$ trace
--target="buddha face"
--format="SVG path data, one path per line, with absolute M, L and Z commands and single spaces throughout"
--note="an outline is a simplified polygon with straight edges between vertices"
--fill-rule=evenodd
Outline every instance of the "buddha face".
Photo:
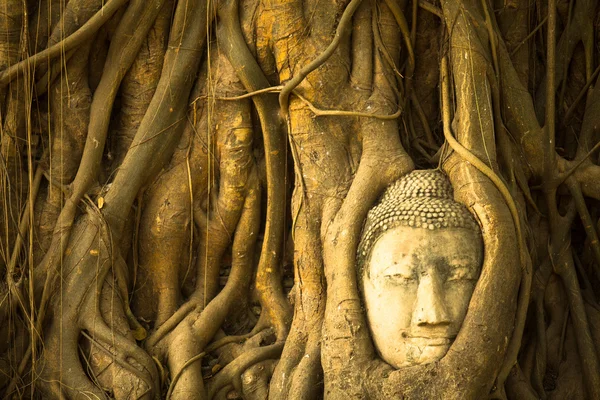
M 470 229 L 462 228 L 448 228 L 432 230 L 400 226 L 384 232 L 373 246 L 370 257 L 365 264 L 362 279 L 364 297 L 369 325 L 375 345 L 383 360 L 397 368 L 434 362 L 440 359 L 447 353 L 463 322 L 482 265 L 483 245 L 479 234 Z

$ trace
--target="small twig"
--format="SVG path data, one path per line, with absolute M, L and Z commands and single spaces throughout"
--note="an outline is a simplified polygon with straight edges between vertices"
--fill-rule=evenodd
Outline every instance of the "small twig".
M 192 147 L 194 135 L 191 135 L 190 140 L 186 154 L 186 169 L 188 181 L 190 204 L 190 212 L 189 217 L 193 221 L 194 209 L 194 191 L 192 179 L 192 174 L 190 164 L 190 154 Z M 189 244 L 188 263 L 187 268 L 182 281 L 180 289 L 183 289 L 184 284 L 187 280 L 188 275 L 192 267 L 194 248 L 193 244 L 194 242 L 194 227 L 193 223 L 190 223 L 190 233 Z
M 572 115 L 575 110 L 575 108 L 581 100 L 586 94 L 589 88 L 593 83 L 596 78 L 600 72 L 600 64 L 598 66 L 588 80 L 576 98 L 568 109 L 563 119 L 563 125 L 565 125 L 570 119 Z
M 182 374 L 186 369 L 189 366 L 195 362 L 202 359 L 206 354 L 206 352 L 202 352 L 193 357 L 186 361 L 182 367 L 174 377 L 169 386 L 168 391 L 166 396 L 166 400 L 167 400 L 171 399 L 172 393 L 175 387 L 175 386 Z
M 283 88 L 282 84 L 277 86 L 269 87 L 257 90 L 243 94 L 243 95 L 227 97 L 213 97 L 205 95 L 204 96 L 200 96 L 194 99 L 190 104 L 191 105 L 199 100 L 204 99 L 210 99 L 226 101 L 235 101 L 250 98 L 254 96 L 263 94 L 268 93 L 273 93 L 280 92 Z
M 545 24 L 548 19 L 548 16 L 546 16 L 526 38 L 525 38 L 511 51 L 510 56 L 512 57 L 520 48 L 523 45 Z
M 380 114 L 361 112 L 354 111 L 336 110 L 326 110 L 320 109 L 316 107 L 309 101 L 298 93 L 294 91 L 294 95 L 295 95 L 303 101 L 316 116 L 346 116 L 365 117 L 386 120 L 392 120 L 397 119 L 400 115 L 402 111 L 400 107 L 394 114 Z
M 419 7 L 443 19 L 443 13 L 441 9 L 428 2 L 423 0 L 419 0 L 418 3 Z
M 589 157 L 600 148 L 600 142 L 598 142 L 588 153 L 577 162 L 575 166 L 573 166 L 570 170 L 563 173 L 555 179 L 554 187 L 557 187 L 568 179 Z
M 141 189 L 139 195 L 138 193 L 137 206 L 135 212 L 135 217 L 134 230 L 133 234 L 134 238 L 132 245 L 133 270 L 132 283 L 131 288 L 132 288 L 130 297 L 129 302 L 131 303 L 134 293 L 136 290 L 137 280 L 139 265 L 139 242 L 138 244 L 140 233 L 139 234 L 141 220 L 144 191 L 146 189 Z
M 558 361 L 562 361 L 563 357 L 562 356 L 565 341 L 566 337 L 566 331 L 567 325 L 570 315 L 570 308 L 566 306 L 565 314 L 561 331 L 560 344 L 559 343 L 558 357 Z

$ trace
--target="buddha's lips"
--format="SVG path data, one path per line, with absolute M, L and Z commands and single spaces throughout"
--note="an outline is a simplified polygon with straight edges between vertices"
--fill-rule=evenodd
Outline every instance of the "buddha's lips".
M 427 337 L 413 336 L 409 336 L 405 338 L 412 342 L 419 342 L 428 346 L 438 346 L 449 345 L 454 341 L 454 337 Z

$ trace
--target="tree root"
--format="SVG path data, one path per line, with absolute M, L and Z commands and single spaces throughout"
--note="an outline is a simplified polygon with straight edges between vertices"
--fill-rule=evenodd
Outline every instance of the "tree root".
M 0 21 L 6 30 L 0 37 L 0 115 L 2 131 L 3 230 L 0 254 L 0 323 L 0 368 L 8 371 L 0 380 L 4 397 L 40 396 L 52 398 L 158 398 L 165 392 L 171 400 L 194 398 L 271 400 L 425 398 L 600 398 L 600 307 L 595 294 L 600 278 L 600 240 L 594 199 L 600 200 L 600 168 L 597 164 L 600 89 L 591 90 L 600 67 L 594 70 L 594 33 L 595 1 L 506 2 L 500 11 L 488 0 L 441 1 L 439 7 L 424 1 L 298 0 L 285 1 L 127 0 L 7 0 Z M 453 184 L 455 198 L 479 218 L 485 245 L 484 265 L 461 328 L 448 353 L 436 363 L 395 370 L 380 359 L 371 339 L 355 271 L 356 248 L 366 213 L 385 187 L 415 167 L 443 167 Z M 438 116 L 435 94 L 439 65 L 422 55 L 432 47 L 442 60 L 443 130 L 448 143 L 439 148 L 442 129 Z M 293 248 L 294 289 L 287 297 L 281 281 Z M 34 175 L 34 167 L 43 149 L 48 149 Z M 417 17 L 419 6 L 442 19 L 424 13 Z M 535 100 L 529 92 L 541 81 Z M 147 327 L 152 335 L 141 344 Z
M 518 353 L 521 346 L 521 340 L 525 325 L 529 305 L 530 291 L 532 279 L 531 261 L 528 255 L 521 225 L 521 220 L 516 203 L 506 185 L 503 181 L 491 168 L 463 146 L 453 137 L 450 122 L 450 112 L 449 79 L 447 63 L 447 57 L 443 57 L 441 66 L 443 114 L 444 126 L 444 135 L 451 148 L 483 174 L 494 184 L 502 196 L 511 214 L 518 240 L 520 264 L 522 271 L 521 285 L 519 295 L 515 327 L 507 352 L 506 359 L 498 375 L 496 387 L 504 392 L 504 382 L 517 360 Z
M 282 351 L 284 343 L 282 342 L 278 342 L 267 346 L 256 348 L 251 351 L 246 352 L 229 364 L 217 374 L 213 382 L 210 383 L 208 387 L 208 400 L 212 399 L 221 389 L 230 384 L 233 384 L 232 380 L 237 379 L 241 376 L 242 372 L 254 365 L 262 361 L 270 359 L 278 358 Z
M 105 228 L 97 229 L 88 217 L 87 221 L 79 222 L 75 230 L 74 242 L 81 240 L 89 245 L 78 246 L 63 268 L 62 274 L 64 283 L 59 289 L 60 295 L 52 303 L 52 315 L 56 316 L 56 322 L 46 331 L 45 340 L 49 345 L 44 350 L 40 373 L 50 382 L 55 381 L 59 384 L 41 385 L 55 394 L 60 389 L 76 399 L 81 391 L 93 393 L 101 398 L 105 396 L 86 376 L 77 355 L 80 331 L 85 330 L 92 341 L 90 346 L 102 349 L 106 346 L 112 347 L 107 357 L 93 357 L 92 370 L 104 369 L 103 365 L 110 365 L 111 359 L 118 363 L 112 365 L 113 382 L 123 398 L 133 392 L 150 398 L 159 392 L 158 377 L 154 363 L 148 354 L 138 347 L 131 335 L 125 317 L 125 306 L 119 292 L 114 293 L 117 287 L 107 287 L 110 270 L 116 256 L 111 256 L 115 250 Z M 109 327 L 102 315 L 108 311 L 113 319 L 113 328 Z M 62 370 L 72 370 L 73 374 L 63 374 Z M 115 300 L 118 308 L 114 308 Z
M 354 13 L 360 5 L 363 0 L 351 0 L 345 9 L 338 24 L 334 38 L 322 53 L 302 69 L 285 84 L 279 95 L 279 104 L 280 110 L 284 119 L 288 119 L 289 109 L 289 97 L 294 89 L 305 79 L 308 74 L 316 69 L 328 60 L 332 55 L 349 29 L 349 27 L 352 22 L 352 17 Z
M 256 279 L 256 286 L 263 311 L 269 316 L 277 332 L 278 340 L 284 340 L 287 335 L 291 318 L 291 311 L 281 285 L 281 266 L 284 231 L 284 221 L 286 192 L 285 183 L 285 125 L 278 112 L 277 104 L 270 95 L 252 97 L 260 119 L 264 139 L 267 182 L 267 208 L 265 234 Z M 229 61 L 238 74 L 240 80 L 248 92 L 271 87 L 247 46 L 240 29 L 237 0 L 230 0 L 219 4 L 219 15 L 221 22 L 217 30 L 217 37 Z
M 242 394 L 245 400 L 263 400 L 268 398 L 269 394 L 269 381 L 278 362 L 278 360 L 267 360 L 258 363 L 247 369 L 241 376 L 241 388 L 234 386 L 238 392 Z M 239 382 L 237 379 L 233 382 Z
M 176 325 L 173 330 L 163 340 L 169 341 L 167 345 L 159 342 L 154 346 L 167 346 L 167 356 L 174 377 L 169 390 L 170 395 L 175 394 L 175 385 L 183 375 L 185 379 L 178 389 L 179 395 L 189 393 L 191 386 L 201 385 L 202 379 L 199 367 L 193 369 L 189 368 L 198 358 L 210 348 L 204 349 L 223 322 L 230 309 L 243 294 L 248 292 L 252 270 L 250 262 L 259 224 L 259 216 L 257 182 L 255 176 L 249 185 L 252 189 L 246 199 L 246 204 L 236 231 L 233 249 L 234 258 L 231 272 L 226 286 L 205 308 L 199 307 L 186 316 L 184 320 Z M 181 347 L 183 343 L 192 343 L 186 346 L 187 351 L 183 354 Z M 152 343 L 157 343 L 154 337 Z
M 322 389 L 322 368 L 320 364 L 320 357 L 322 321 L 325 309 L 324 281 L 322 261 L 320 253 L 319 217 L 306 207 L 301 212 L 296 220 L 294 240 L 295 250 L 295 275 L 294 318 L 281 358 L 273 374 L 270 385 L 269 395 L 272 400 L 279 400 L 308 399 L 317 397 Z

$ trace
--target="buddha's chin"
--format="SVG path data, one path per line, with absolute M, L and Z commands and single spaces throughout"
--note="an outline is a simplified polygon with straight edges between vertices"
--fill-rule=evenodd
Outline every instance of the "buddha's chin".
M 436 341 L 432 342 L 434 343 L 424 344 L 417 346 L 411 347 L 408 354 L 408 359 L 411 363 L 411 365 L 421 365 L 431 363 L 438 361 L 446 355 L 451 345 L 450 341 L 443 344 Z
M 432 363 L 440 360 L 446 355 L 452 343 L 452 339 L 443 339 L 437 338 L 433 339 L 429 338 L 412 338 L 405 341 L 402 351 L 397 352 L 390 360 L 384 360 L 396 368 L 400 368 L 418 365 L 422 365 Z

